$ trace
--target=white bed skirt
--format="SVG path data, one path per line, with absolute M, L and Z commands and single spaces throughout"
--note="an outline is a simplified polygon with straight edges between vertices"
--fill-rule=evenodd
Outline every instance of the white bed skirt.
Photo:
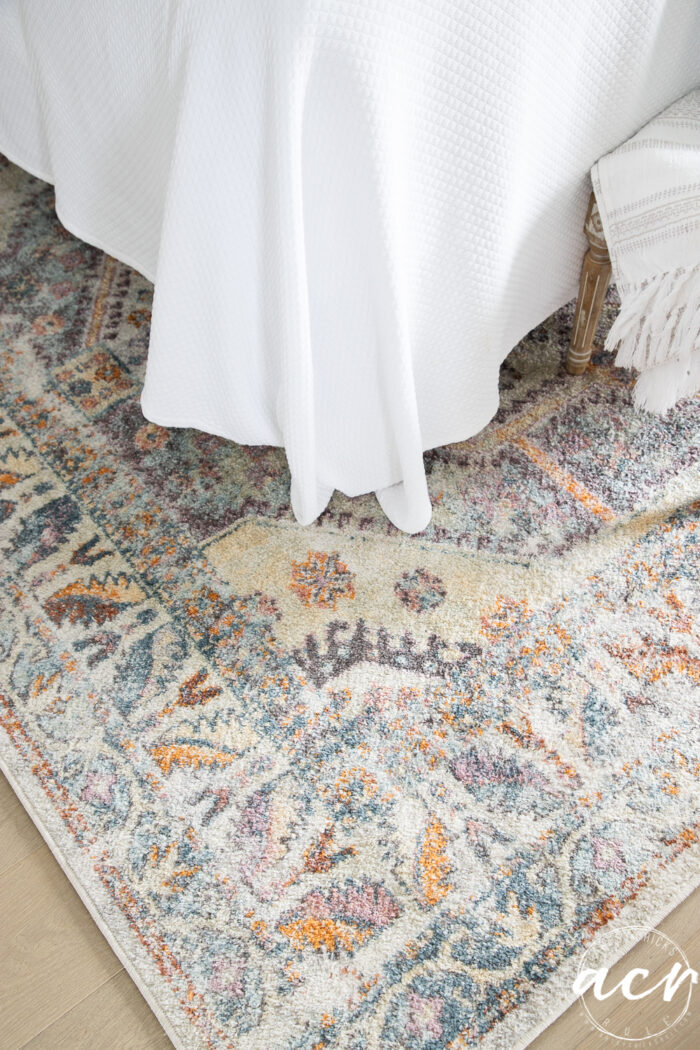
M 351 496 L 374 490 L 391 521 L 408 532 L 421 531 L 431 518 L 422 450 L 470 437 L 486 425 L 498 406 L 498 367 L 517 340 L 575 294 L 584 243 L 582 232 L 591 164 L 700 81 L 700 3 L 690 0 L 560 0 L 233 0 L 87 3 L 81 0 L 5 0 L 0 6 L 0 152 L 56 186 L 57 212 L 69 230 L 139 270 L 155 282 L 153 321 L 142 407 L 146 418 L 168 427 L 195 427 L 242 443 L 284 445 L 292 473 L 292 505 L 299 522 L 309 523 L 324 509 L 335 487 Z

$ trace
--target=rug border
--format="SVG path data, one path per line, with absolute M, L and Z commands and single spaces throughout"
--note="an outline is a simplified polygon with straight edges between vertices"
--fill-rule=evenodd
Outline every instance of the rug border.
M 616 947 L 610 952 L 610 966 L 614 965 L 640 941 L 632 935 L 620 938 L 618 929 L 634 923 L 654 928 L 700 886 L 700 845 L 686 849 L 667 866 L 656 870 L 638 898 L 625 905 L 621 911 L 596 937 L 596 943 L 604 949 L 607 941 L 614 940 Z M 525 1050 L 577 1001 L 578 996 L 572 990 L 572 980 L 587 945 L 574 952 L 547 983 L 536 988 L 525 1001 L 500 1021 L 479 1043 L 480 1050 Z M 193 1050 L 191 1039 L 184 1043 L 159 999 L 102 916 L 90 891 L 93 887 L 86 887 L 54 838 L 48 826 L 52 816 L 49 802 L 42 798 L 42 804 L 49 807 L 47 821 L 42 818 L 39 805 L 34 804 L 14 774 L 0 749 L 0 768 L 15 793 L 103 936 L 177 1050 Z M 563 996 L 555 1009 L 544 1009 L 557 996 Z M 123 917 L 114 910 L 115 927 L 122 925 Z M 663 888 L 664 877 L 671 882 L 670 888 Z M 457 1036 L 456 1047 L 461 1045 Z
M 42 836 L 47 846 L 103 936 L 153 1013 L 167 1036 L 177 1050 L 193 1050 L 192 1043 L 184 1043 L 167 1014 L 165 1008 L 146 984 L 134 960 L 129 957 L 124 948 L 101 915 L 98 906 L 91 893 L 92 887 L 86 887 L 54 838 L 48 826 L 48 822 L 52 816 L 49 802 L 44 803 L 50 808 L 46 823 L 27 793 L 15 777 L 0 748 L 0 769 L 28 815 Z M 125 921 L 115 908 L 116 927 Z
M 670 862 L 655 870 L 637 898 L 625 905 L 615 918 L 596 934 L 595 944 L 604 950 L 609 941 L 616 946 L 609 951 L 609 967 L 613 966 L 643 939 L 633 935 L 621 936 L 619 930 L 629 925 L 639 925 L 654 929 L 700 886 L 700 843 L 685 849 Z M 528 999 L 506 1016 L 479 1042 L 479 1050 L 525 1050 L 572 1006 L 579 997 L 573 990 L 573 979 L 589 943 L 578 948 L 560 967 L 549 981 L 533 990 Z M 562 995 L 561 1004 L 547 1012 L 548 1000 Z M 670 887 L 664 888 L 664 876 Z M 454 1050 L 462 1050 L 458 1041 Z M 528 1025 L 530 1017 L 534 1023 Z

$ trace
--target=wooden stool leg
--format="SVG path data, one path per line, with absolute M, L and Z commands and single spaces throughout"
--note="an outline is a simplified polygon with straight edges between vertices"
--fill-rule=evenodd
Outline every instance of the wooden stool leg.
M 579 294 L 566 366 L 569 373 L 579 375 L 585 371 L 589 363 L 594 339 L 611 276 L 611 263 L 594 194 L 591 194 L 584 230 L 590 246 L 584 258 Z

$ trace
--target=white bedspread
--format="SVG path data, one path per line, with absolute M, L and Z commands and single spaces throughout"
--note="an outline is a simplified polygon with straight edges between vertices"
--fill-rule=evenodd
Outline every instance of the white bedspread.
M 49 0 L 4 0 L 0 5 L 0 151 L 30 171 L 56 184 L 57 214 L 69 229 L 155 280 L 153 324 L 142 407 L 146 417 L 165 426 L 192 426 L 244 443 L 284 445 L 290 462 L 294 513 L 305 524 L 321 513 L 335 487 L 350 495 L 375 490 L 391 521 L 411 533 L 425 528 L 431 514 L 421 456 L 424 449 L 467 438 L 483 427 L 497 408 L 498 366 L 519 338 L 576 293 L 584 242 L 581 231 L 592 163 L 700 81 L 700 3 L 695 0 L 335 0 Z

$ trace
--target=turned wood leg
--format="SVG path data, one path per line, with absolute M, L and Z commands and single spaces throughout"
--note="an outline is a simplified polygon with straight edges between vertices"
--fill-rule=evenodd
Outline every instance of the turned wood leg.
M 585 371 L 590 359 L 594 339 L 611 275 L 610 259 L 594 194 L 591 194 L 584 230 L 590 246 L 584 258 L 580 287 L 566 367 L 568 372 L 575 375 L 581 374 Z

